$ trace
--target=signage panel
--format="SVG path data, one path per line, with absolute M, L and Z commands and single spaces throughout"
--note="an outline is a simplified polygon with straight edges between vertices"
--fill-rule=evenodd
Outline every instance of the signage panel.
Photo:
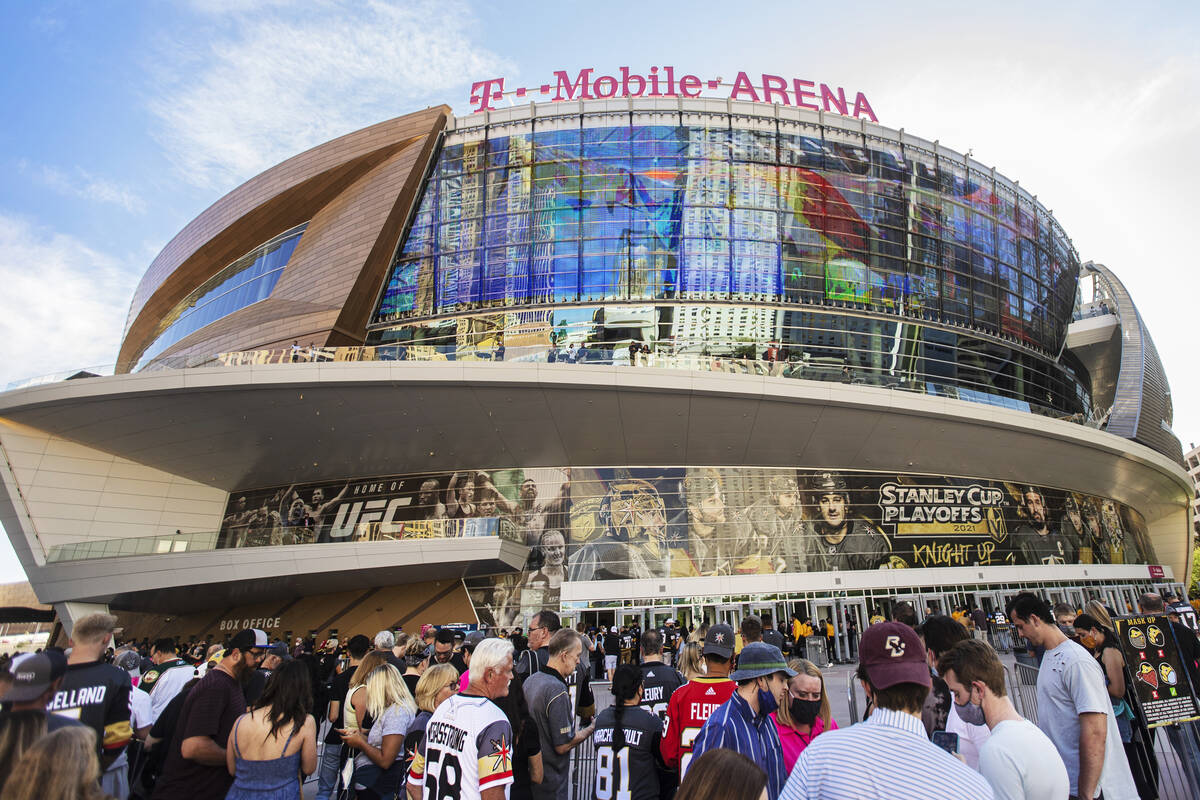
M 1142 708 L 1148 728 L 1200 719 L 1200 710 L 1186 670 L 1180 658 L 1174 633 L 1167 616 L 1133 616 L 1114 619 L 1125 660 L 1131 674 L 1138 701 Z

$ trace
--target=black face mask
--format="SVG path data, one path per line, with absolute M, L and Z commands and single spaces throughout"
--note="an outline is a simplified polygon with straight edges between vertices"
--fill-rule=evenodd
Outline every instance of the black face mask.
M 790 700 L 789 710 L 794 721 L 806 725 L 812 725 L 819 713 L 821 704 L 821 700 L 811 700 L 792 698 Z

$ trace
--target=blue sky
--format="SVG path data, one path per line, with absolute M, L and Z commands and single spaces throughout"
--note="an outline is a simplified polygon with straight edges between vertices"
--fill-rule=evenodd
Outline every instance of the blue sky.
M 1200 380 L 1194 367 L 1195 247 L 1190 241 L 1200 188 L 1200 67 L 1198 3 L 1009 2 L 993 12 L 954 2 L 810 4 L 796 3 L 362 2 L 266 0 L 192 0 L 103 3 L 7 0 L 0 40 L 0 226 L 0 382 L 113 361 L 133 287 L 157 252 L 190 219 L 242 181 L 297 152 L 365 125 L 442 102 L 465 114 L 471 81 L 504 76 L 515 86 L 546 82 L 559 69 L 676 66 L 704 77 L 767 73 L 823 81 L 866 93 L 881 123 L 966 151 L 1035 192 L 1065 227 L 1083 259 L 1105 262 L 1126 282 L 1154 335 L 1175 395 L 1175 431 L 1184 444 L 1200 439 Z M 0 552 L 0 582 L 24 577 L 11 552 Z

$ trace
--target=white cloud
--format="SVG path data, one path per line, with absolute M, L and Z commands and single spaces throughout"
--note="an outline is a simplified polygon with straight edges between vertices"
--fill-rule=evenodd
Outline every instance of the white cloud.
M 5 356 L 0 367 L 0 389 L 13 380 L 115 362 L 124 318 L 137 275 L 112 256 L 98 252 L 74 237 L 39 228 L 24 219 L 0 214 L 0 284 L 6 288 L 0 296 L 0 342 L 4 343 Z
M 23 160 L 19 164 L 20 171 L 30 173 L 36 181 L 64 196 L 71 196 L 97 203 L 117 206 L 135 214 L 144 214 L 145 204 L 141 197 L 128 188 L 95 176 L 80 167 L 76 167 L 72 173 L 50 166 L 37 167 Z
M 1191 155 L 1200 133 L 1200 57 L 1111 48 L 1081 71 L 1077 65 L 1086 62 L 1085 43 L 1024 61 L 1006 61 L 1003 55 L 979 56 L 968 70 L 954 74 L 938 58 L 916 59 L 908 73 L 883 82 L 876 109 L 885 125 L 901 126 L 920 136 L 940 136 L 943 143 L 962 152 L 971 147 L 976 157 L 1029 188 L 1052 211 L 1076 245 L 1081 259 L 1102 262 L 1115 272 L 1129 290 L 1151 332 L 1165 366 L 1174 398 L 1174 430 L 1185 446 L 1200 439 L 1200 374 L 1194 369 L 1192 268 L 1188 232 L 1194 227 L 1195 187 L 1200 184 L 1200 163 Z M 984 82 L 986 75 L 1004 75 L 1004 81 Z M 894 109 L 902 118 L 878 110 Z
M 470 76 L 502 74 L 503 63 L 473 40 L 473 16 L 460 2 L 330 2 L 307 7 L 303 17 L 280 10 L 275 3 L 242 3 L 202 0 L 201 9 L 214 12 L 195 28 L 194 39 L 169 43 L 160 64 L 174 64 L 174 69 L 163 75 L 149 106 L 159 125 L 156 136 L 188 182 L 210 189 L 225 189 L 292 155 L 354 129 L 414 110 L 440 92 L 471 80 Z

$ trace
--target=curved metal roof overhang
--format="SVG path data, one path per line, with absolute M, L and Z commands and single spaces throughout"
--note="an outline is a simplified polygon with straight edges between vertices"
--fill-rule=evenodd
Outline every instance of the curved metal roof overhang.
M 159 253 L 135 289 L 117 361 L 127 367 L 153 339 L 160 321 L 171 308 L 207 279 L 262 242 L 309 219 L 356 180 L 401 151 L 422 141 L 426 144 L 444 128 L 450 109 L 441 105 L 376 124 L 314 147 L 262 172 L 219 199 L 186 226 Z
M 1109 497 L 1137 508 L 1149 524 L 1183 515 L 1172 537 L 1190 537 L 1186 511 L 1193 491 L 1188 475 L 1175 463 L 1143 445 L 1095 429 L 998 407 L 881 388 L 765 377 L 644 368 L 547 364 L 436 362 L 351 362 L 189 369 L 83 379 L 16 390 L 0 396 L 0 415 L 85 445 L 226 490 L 351 477 L 460 469 L 555 466 L 678 465 L 828 467 L 1014 480 Z M 1191 543 L 1172 540 L 1163 552 L 1188 552 Z M 1168 561 L 1178 574 L 1187 574 L 1182 557 Z
M 39 598 L 48 603 L 68 601 L 105 603 L 114 607 L 180 613 L 206 609 L 222 603 L 235 604 L 412 583 L 447 580 L 519 570 L 527 560 L 528 547 L 496 537 L 479 537 L 467 539 L 416 539 L 387 542 L 350 542 L 181 553 L 51 563 L 38 570 L 35 579 Z

